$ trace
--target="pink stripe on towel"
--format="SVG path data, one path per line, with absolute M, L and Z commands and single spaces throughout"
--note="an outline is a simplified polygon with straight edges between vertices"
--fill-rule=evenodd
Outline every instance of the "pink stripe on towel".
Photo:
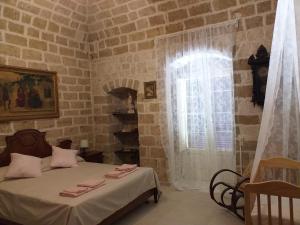
M 137 168 L 137 164 L 122 164 L 122 165 L 115 168 L 115 170 L 120 171 L 130 172 L 131 171 Z
M 105 179 L 91 179 L 84 181 L 76 185 L 79 187 L 88 187 L 93 188 L 97 186 L 105 183 Z
M 81 193 L 86 191 L 87 189 L 87 187 L 82 187 L 74 186 L 76 187 L 71 187 L 63 190 L 63 192 L 76 193 Z
M 135 172 L 137 169 L 136 167 L 136 169 L 129 171 L 131 172 L 121 171 L 115 171 L 117 170 L 109 172 L 106 174 L 105 175 L 106 178 L 119 179 L 126 176 L 131 173 Z
M 75 192 L 68 192 L 64 191 L 59 193 L 60 196 L 67 197 L 78 197 L 90 191 L 91 188 L 86 188 L 86 191 L 77 193 Z
M 100 187 L 105 185 L 105 181 L 104 183 L 102 183 L 96 186 L 92 187 L 78 187 L 80 186 L 65 189 L 65 190 L 59 193 L 60 196 L 67 197 L 71 197 L 73 198 L 78 197 L 86 193 L 96 189 Z M 77 191 L 76 193 L 76 190 L 83 190 L 81 191 Z

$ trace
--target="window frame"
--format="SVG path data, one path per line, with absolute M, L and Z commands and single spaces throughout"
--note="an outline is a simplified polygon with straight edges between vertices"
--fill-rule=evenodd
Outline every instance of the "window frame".
M 188 99 L 187 92 L 187 83 L 190 80 L 186 78 L 176 78 L 177 110 L 178 131 L 179 141 L 178 139 L 179 147 L 179 152 L 187 151 L 202 153 L 209 151 L 208 142 L 203 145 L 207 147 L 201 148 L 193 147 L 189 147 L 189 137 L 188 120 L 187 103 L 188 105 L 187 97 Z M 219 147 L 215 146 L 218 153 L 223 154 L 230 153 L 234 151 L 235 145 L 235 124 L 234 126 L 235 109 L 234 104 L 231 111 L 232 123 L 232 138 L 231 142 L 232 148 Z M 233 105 L 235 101 L 234 96 L 234 88 L 232 83 L 232 89 L 228 90 L 228 92 L 231 92 L 232 96 L 231 100 Z M 220 52 L 219 55 L 212 54 L 211 58 L 219 58 L 228 59 L 230 58 L 224 57 Z M 227 75 L 221 76 L 220 75 L 213 78 L 218 78 L 227 77 Z M 205 126 L 206 133 L 204 132 L 205 137 L 203 138 L 207 139 L 206 135 L 207 131 L 207 127 Z M 189 63 L 185 55 L 185 64 Z M 228 76 L 231 76 L 231 82 L 233 82 L 232 74 L 228 74 Z M 191 60 L 195 60 L 195 56 L 191 56 Z M 207 122 L 207 119 L 204 115 L 204 117 Z M 196 77 L 192 79 L 197 79 Z M 219 92 L 224 92 L 223 90 Z M 229 60 L 232 62 L 232 59 Z M 216 113 L 215 111 L 212 112 Z M 217 142 L 214 143 L 217 144 Z M 233 69 L 233 64 L 232 67 Z

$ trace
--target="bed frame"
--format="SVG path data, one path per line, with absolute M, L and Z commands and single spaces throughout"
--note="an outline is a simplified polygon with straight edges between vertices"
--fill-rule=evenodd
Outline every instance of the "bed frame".
M 0 155 L 0 167 L 8 166 L 11 160 L 10 157 L 10 153 L 18 153 L 42 158 L 52 155 L 52 148 L 45 139 L 46 133 L 33 129 L 27 129 L 16 132 L 14 135 L 6 137 L 6 147 L 4 151 Z M 129 212 L 141 204 L 147 201 L 150 197 L 154 196 L 154 202 L 157 203 L 159 199 L 159 192 L 157 188 L 153 188 L 145 192 L 129 203 L 125 206 L 114 213 L 102 221 L 99 225 L 107 225 L 111 224 L 116 221 Z M 0 225 L 21 225 L 16 223 L 9 221 L 0 218 Z
M 270 181 L 260 182 L 259 183 L 260 179 L 257 175 L 254 183 L 246 184 L 244 192 L 245 196 L 245 225 L 251 225 L 253 224 L 266 225 L 262 223 L 261 203 L 260 199 L 261 195 L 267 195 L 268 215 L 268 225 L 272 225 L 271 204 L 272 206 L 271 196 L 277 196 L 279 204 L 278 205 L 278 218 L 279 224 L 283 224 L 282 211 L 282 206 L 281 202 L 283 197 L 289 198 L 289 208 L 290 216 L 289 221 L 291 225 L 294 225 L 294 214 L 293 199 L 300 199 L 300 186 L 293 185 L 289 183 L 282 181 L 274 180 Z M 262 160 L 260 162 L 257 174 L 260 174 L 265 168 L 272 169 L 283 169 L 300 170 L 300 162 L 292 160 L 285 158 L 270 158 L 272 159 Z M 252 221 L 251 213 L 255 203 L 255 199 L 257 199 L 258 220 L 257 223 Z

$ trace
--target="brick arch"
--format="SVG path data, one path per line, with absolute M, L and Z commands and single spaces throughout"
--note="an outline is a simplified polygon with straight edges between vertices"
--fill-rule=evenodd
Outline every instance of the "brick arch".
M 138 93 L 139 83 L 141 83 L 137 80 L 124 78 L 122 79 L 116 79 L 111 81 L 107 81 L 102 87 L 104 91 L 104 92 L 108 93 L 114 89 L 117 88 L 124 87 L 132 89 L 137 91 Z

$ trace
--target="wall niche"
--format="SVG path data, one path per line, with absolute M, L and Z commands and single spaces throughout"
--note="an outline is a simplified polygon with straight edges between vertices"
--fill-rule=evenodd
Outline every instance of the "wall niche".
M 113 89 L 108 93 L 113 97 L 112 106 L 112 116 L 117 119 L 113 119 L 114 126 L 113 133 L 115 141 L 114 158 L 114 163 L 119 164 L 125 163 L 138 164 L 139 166 L 139 143 L 138 120 L 138 115 L 136 107 L 137 103 L 137 91 L 130 88 L 121 87 Z

